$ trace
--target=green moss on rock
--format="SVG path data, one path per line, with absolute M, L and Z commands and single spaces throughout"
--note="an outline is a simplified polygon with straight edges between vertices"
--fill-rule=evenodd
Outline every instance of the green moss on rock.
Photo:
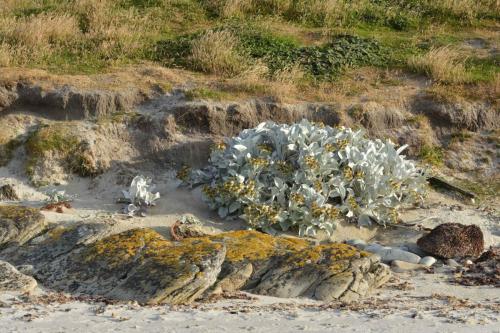
M 36 167 L 45 159 L 49 157 L 61 160 L 62 164 L 68 172 L 72 172 L 84 177 L 97 175 L 100 171 L 96 166 L 93 160 L 93 156 L 89 151 L 85 140 L 75 134 L 75 129 L 68 124 L 60 123 L 57 124 L 41 126 L 28 137 L 25 146 L 28 157 L 26 168 L 27 174 L 31 177 L 34 175 Z
M 0 167 L 3 166 L 7 165 L 12 158 L 13 157 L 13 153 L 16 148 L 21 145 L 22 141 L 18 139 L 10 136 L 0 134 Z

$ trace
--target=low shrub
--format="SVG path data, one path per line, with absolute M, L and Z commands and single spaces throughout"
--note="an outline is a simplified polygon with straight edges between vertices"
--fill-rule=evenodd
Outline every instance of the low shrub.
M 374 222 L 385 225 L 398 222 L 397 209 L 404 203 L 412 203 L 421 199 L 425 188 L 425 178 L 415 165 L 401 154 L 405 147 L 397 148 L 390 142 L 366 139 L 363 132 L 344 128 L 334 128 L 304 121 L 291 125 L 279 125 L 271 122 L 263 123 L 252 129 L 245 130 L 238 136 L 215 146 L 207 167 L 200 170 L 181 169 L 177 176 L 187 185 L 194 186 L 203 185 L 203 197 L 211 209 L 216 209 L 221 217 L 240 216 L 252 227 L 272 233 L 278 230 L 296 229 L 301 236 L 315 234 L 319 229 L 333 234 L 337 222 L 341 217 L 356 218 L 360 225 L 368 225 Z

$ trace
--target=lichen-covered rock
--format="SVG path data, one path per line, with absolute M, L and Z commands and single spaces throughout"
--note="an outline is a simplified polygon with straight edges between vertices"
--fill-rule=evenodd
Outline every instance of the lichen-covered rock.
M 384 283 L 389 279 L 390 273 L 388 267 L 380 263 L 378 258 L 349 245 L 336 243 L 316 245 L 304 239 L 281 237 L 273 237 L 269 235 L 253 231 L 234 231 L 210 237 L 210 239 L 223 241 L 227 248 L 227 254 L 219 279 L 219 287 L 224 291 L 233 291 L 239 289 L 248 289 L 254 293 L 286 298 L 304 296 L 326 301 L 337 299 L 349 301 L 363 296 Z
M 0 293 L 5 292 L 18 292 L 22 293 L 30 291 L 37 287 L 37 281 L 33 278 L 29 276 L 25 275 L 21 273 L 13 266 L 7 262 L 3 261 L 0 261 Z
M 187 214 L 182 216 L 179 220 L 174 223 L 170 229 L 170 234 L 173 239 L 177 241 L 180 241 L 186 238 L 200 237 L 212 235 L 216 234 L 216 231 L 214 229 L 204 225 L 199 219 L 192 215 Z
M 38 209 L 31 208 L 23 206 L 9 205 L 0 205 L 0 248 L 9 243 L 17 243 L 21 244 L 24 243 L 39 233 L 46 227 L 46 223 L 44 217 Z
M 435 228 L 428 234 L 418 239 L 417 244 L 422 250 L 437 257 L 444 258 L 479 257 L 484 250 L 484 238 L 481 229 L 475 225 L 464 225 L 457 223 L 446 223 L 440 225 Z
M 21 246 L 11 246 L 0 252 L 0 258 L 8 261 L 19 267 L 21 265 L 32 265 L 35 272 L 42 277 L 45 275 L 44 270 L 47 264 L 53 262 L 70 253 L 77 248 L 90 244 L 109 235 L 111 231 L 109 225 L 101 221 L 98 223 L 87 223 L 70 226 L 56 226 L 49 229 L 44 233 L 37 237 L 33 238 Z
M 305 296 L 327 301 L 335 299 L 352 300 L 360 297 L 387 281 L 390 275 L 388 267 L 380 263 L 378 257 L 358 250 L 350 245 L 336 243 L 317 245 L 303 239 L 287 237 L 275 237 L 255 231 L 236 231 L 200 237 L 186 238 L 177 242 L 168 241 L 151 229 L 136 229 L 109 236 L 110 228 L 101 223 L 77 225 L 71 228 L 57 227 L 21 246 L 0 252 L 0 256 L 17 265 L 33 265 L 33 275 L 46 287 L 69 292 L 87 294 L 151 304 L 169 303 L 174 304 L 190 302 L 208 293 L 229 291 L 246 290 L 259 294 L 281 297 L 292 297 Z
M 170 242 L 151 229 L 135 229 L 111 236 L 105 236 L 111 229 L 104 224 L 79 224 L 71 228 L 57 227 L 19 248 L 4 252 L 0 255 L 7 258 L 16 264 L 29 264 L 34 266 L 34 276 L 47 287 L 68 292 L 101 296 L 123 300 L 135 300 L 142 303 L 158 304 L 163 303 L 188 303 L 199 297 L 204 291 L 215 283 L 225 256 L 224 244 L 212 242 L 207 239 L 188 239 L 180 243 Z

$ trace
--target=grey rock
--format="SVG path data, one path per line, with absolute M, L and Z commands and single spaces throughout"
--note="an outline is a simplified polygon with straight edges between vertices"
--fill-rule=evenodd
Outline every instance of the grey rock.
M 116 299 L 136 301 L 149 304 L 177 303 L 188 303 L 209 293 L 209 289 L 217 293 L 228 291 L 247 290 L 259 294 L 281 297 L 310 297 L 327 301 L 337 299 L 348 301 L 360 298 L 386 282 L 390 277 L 390 269 L 382 263 L 377 255 L 368 255 L 347 244 L 330 243 L 319 246 L 307 240 L 272 236 L 254 231 L 237 231 L 199 237 L 189 237 L 176 242 L 168 241 L 151 229 L 134 229 L 115 235 L 109 235 L 112 229 L 104 223 L 97 223 L 53 228 L 21 246 L 8 248 L 0 253 L 0 257 L 7 258 L 17 265 L 32 265 L 34 277 L 46 287 L 67 292 L 100 296 Z
M 390 247 L 386 247 L 376 243 L 369 243 L 364 249 L 365 251 L 373 253 L 379 253 L 379 252 L 391 249 Z
M 461 266 L 456 260 L 452 259 L 447 259 L 445 262 L 446 265 L 452 267 L 459 267 Z
M 417 255 L 413 253 L 396 248 L 386 247 L 382 246 L 378 244 L 370 244 L 364 248 L 365 251 L 374 253 L 380 256 L 382 261 L 386 263 L 389 263 L 395 260 L 399 260 L 408 262 L 418 264 L 421 258 Z
M 11 205 L 0 205 L 0 249 L 11 243 L 23 244 L 24 243 L 42 231 L 46 226 L 46 222 L 43 216 L 38 209 L 31 208 L 23 206 Z
M 102 223 L 84 223 L 66 227 L 64 226 L 57 226 L 49 229 L 41 235 L 32 239 L 21 247 L 15 246 L 11 246 L 0 253 L 0 257 L 12 263 L 17 266 L 24 265 L 33 265 L 35 274 L 42 275 L 46 264 L 54 261 L 70 253 L 74 250 L 84 245 L 92 243 L 109 235 L 111 231 L 110 225 Z
M 426 266 L 425 265 L 412 263 L 398 260 L 394 260 L 391 264 L 391 269 L 396 272 L 400 273 L 408 271 L 422 270 L 426 268 Z
M 226 253 L 224 244 L 204 240 L 191 239 L 180 243 L 171 243 L 151 229 L 135 229 L 99 240 L 93 243 L 76 248 L 68 254 L 44 265 L 43 269 L 39 269 L 36 276 L 41 278 L 43 283 L 54 289 L 92 295 L 97 295 L 120 300 L 134 300 L 146 304 L 159 304 L 166 303 L 175 304 L 191 302 L 202 295 L 204 291 L 215 283 Z
M 420 249 L 416 243 L 406 243 L 405 246 L 407 249 L 407 251 L 411 252 L 421 257 L 424 257 L 429 255 L 421 249 Z
M 454 272 L 455 268 L 447 265 L 443 265 L 445 266 L 435 267 L 434 269 L 434 273 L 443 274 L 445 274 Z
M 430 267 L 435 264 L 437 260 L 434 257 L 430 256 L 426 256 L 420 260 L 419 264 L 421 264 L 427 267 Z
M 0 261 L 0 293 L 5 292 L 17 292 L 22 293 L 30 291 L 37 287 L 37 281 L 33 278 L 29 276 L 25 275 L 21 273 L 13 266 L 7 262 L 3 261 Z
M 398 249 L 391 249 L 389 250 L 385 250 L 382 252 L 377 253 L 380 255 L 383 262 L 391 262 L 395 260 L 398 260 L 416 264 L 420 263 L 421 257 L 413 253 L 406 251 L 405 251 Z
M 368 245 L 364 240 L 358 239 L 353 239 L 346 241 L 346 245 L 347 244 L 351 245 L 359 249 L 363 249 Z
M 16 267 L 17 270 L 23 274 L 30 276 L 33 276 L 35 271 L 33 265 L 20 265 Z

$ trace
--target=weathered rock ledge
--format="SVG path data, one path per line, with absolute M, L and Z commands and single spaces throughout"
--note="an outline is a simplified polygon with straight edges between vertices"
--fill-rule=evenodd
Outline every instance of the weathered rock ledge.
M 141 303 L 154 304 L 168 303 L 172 304 L 187 303 L 214 293 L 246 290 L 258 294 L 282 297 L 308 297 L 326 301 L 337 299 L 348 301 L 358 299 L 386 282 L 391 277 L 388 267 L 380 263 L 379 258 L 349 245 L 336 243 L 317 245 L 302 239 L 272 236 L 253 231 L 233 231 L 204 237 L 188 238 L 178 242 L 169 241 L 151 229 L 135 229 L 109 236 L 109 228 L 103 223 L 78 225 L 70 228 L 56 227 L 20 246 L 11 246 L 0 253 L 0 258 L 14 265 L 33 265 L 33 275 L 44 287 L 67 292 L 107 297 L 122 300 L 135 300 Z

